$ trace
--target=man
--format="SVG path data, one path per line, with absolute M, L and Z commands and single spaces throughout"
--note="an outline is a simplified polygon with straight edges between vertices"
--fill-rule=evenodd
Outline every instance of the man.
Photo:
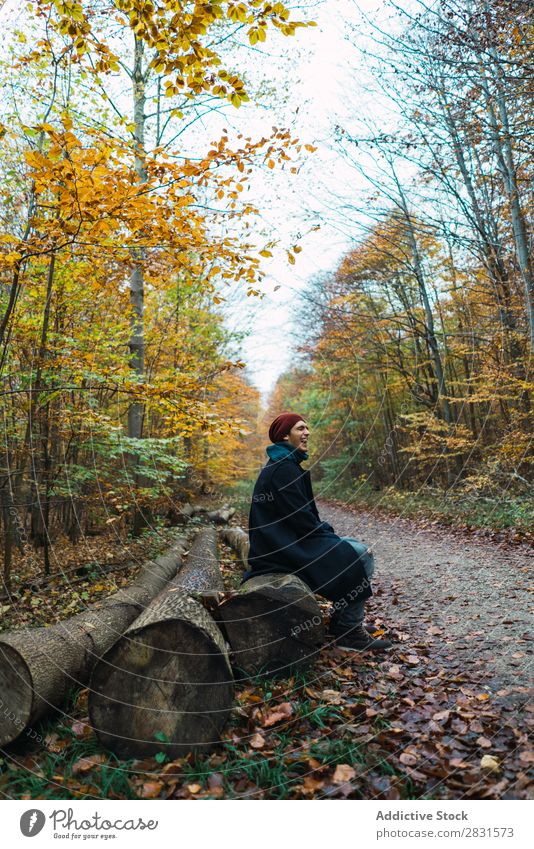
M 389 640 L 373 638 L 363 626 L 365 601 L 372 595 L 370 579 L 374 569 L 374 559 L 367 547 L 355 539 L 339 537 L 329 523 L 321 521 L 314 499 L 309 471 L 303 470 L 300 464 L 308 458 L 307 449 L 309 430 L 304 417 L 297 413 L 285 412 L 275 418 L 269 429 L 270 444 L 266 449 L 269 459 L 261 471 L 254 488 L 249 518 L 250 548 L 248 562 L 250 567 L 243 580 L 262 574 L 275 573 L 295 573 L 314 591 L 334 602 L 334 611 L 330 625 L 330 631 L 338 646 L 345 649 L 383 651 L 392 646 Z

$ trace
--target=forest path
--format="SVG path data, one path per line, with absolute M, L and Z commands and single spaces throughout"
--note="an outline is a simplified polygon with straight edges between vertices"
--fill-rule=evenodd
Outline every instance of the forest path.
M 525 701 L 525 688 L 532 679 L 534 649 L 532 607 L 532 582 L 534 550 L 526 545 L 512 546 L 481 539 L 446 528 L 429 528 L 405 518 L 358 511 L 350 507 L 317 499 L 321 518 L 331 523 L 339 535 L 356 537 L 373 549 L 375 556 L 374 598 L 369 601 L 367 621 L 380 623 L 401 634 L 402 642 L 399 647 L 409 652 L 425 646 L 434 660 L 441 664 L 445 675 L 460 673 L 473 684 L 517 706 Z

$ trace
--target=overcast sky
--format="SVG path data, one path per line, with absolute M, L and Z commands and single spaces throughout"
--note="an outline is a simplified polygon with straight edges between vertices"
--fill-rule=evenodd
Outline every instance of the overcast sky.
M 289 364 L 294 356 L 298 327 L 294 320 L 298 297 L 313 275 L 334 269 L 339 258 L 361 232 L 358 222 L 343 214 L 343 202 L 350 199 L 356 205 L 368 186 L 334 149 L 333 128 L 338 121 L 343 124 L 351 113 L 366 112 L 380 123 L 380 113 L 384 108 L 369 91 L 369 83 L 358 48 L 366 39 L 366 16 L 378 18 L 387 26 L 383 5 L 377 0 L 322 0 L 310 14 L 318 27 L 297 31 L 296 39 L 274 39 L 266 43 L 264 53 L 271 51 L 272 60 L 262 57 L 272 68 L 271 76 L 277 93 L 268 108 L 249 106 L 239 114 L 239 120 L 250 125 L 249 134 L 268 130 L 272 124 L 289 127 L 301 140 L 317 147 L 317 152 L 308 155 L 297 177 L 282 171 L 270 172 L 263 188 L 253 199 L 259 205 L 264 226 L 281 241 L 273 259 L 266 262 L 265 296 L 262 301 L 230 297 L 227 311 L 230 326 L 250 328 L 251 334 L 244 344 L 244 354 L 249 373 L 265 399 L 279 375 Z M 301 233 L 301 251 L 294 266 L 288 263 L 285 251 Z

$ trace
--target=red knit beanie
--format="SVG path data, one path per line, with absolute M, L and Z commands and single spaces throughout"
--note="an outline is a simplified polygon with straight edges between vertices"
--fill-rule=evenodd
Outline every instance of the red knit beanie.
M 272 444 L 282 440 L 284 436 L 288 435 L 293 426 L 299 421 L 305 421 L 305 418 L 299 414 L 288 412 L 283 412 L 276 417 L 270 425 L 268 434 Z

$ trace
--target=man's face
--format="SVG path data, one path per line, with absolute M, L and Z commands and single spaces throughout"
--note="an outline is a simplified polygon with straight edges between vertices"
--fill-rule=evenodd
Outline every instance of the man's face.
M 301 450 L 306 451 L 309 434 L 310 432 L 305 421 L 300 420 L 292 427 L 288 435 L 282 438 L 287 441 L 290 445 Z

